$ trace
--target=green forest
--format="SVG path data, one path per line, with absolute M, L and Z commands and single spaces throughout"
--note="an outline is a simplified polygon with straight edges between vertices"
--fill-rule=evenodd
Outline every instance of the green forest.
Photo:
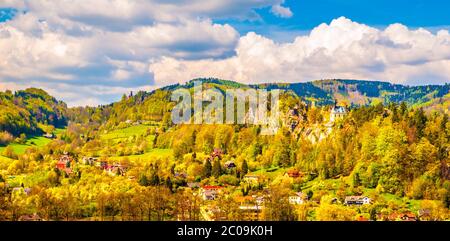
M 406 86 L 374 81 L 344 80 L 321 80 L 305 83 L 246 85 L 235 82 L 210 78 L 200 79 L 207 87 L 222 90 L 240 88 L 281 89 L 280 106 L 282 113 L 282 126 L 275 135 L 261 135 L 261 126 L 247 124 L 211 125 L 173 125 L 170 113 L 175 104 L 170 97 L 172 92 L 180 88 L 192 88 L 194 80 L 182 85 L 169 86 L 150 92 L 126 93 L 119 102 L 95 107 L 70 107 L 39 89 L 0 92 L 0 220 L 88 220 L 92 221 L 117 220 L 159 221 L 181 220 L 368 221 L 438 221 L 450 219 L 450 122 L 448 113 L 450 101 L 450 85 Z

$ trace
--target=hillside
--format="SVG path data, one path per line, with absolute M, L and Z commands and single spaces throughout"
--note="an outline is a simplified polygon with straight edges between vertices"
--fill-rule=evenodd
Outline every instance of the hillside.
M 314 102 L 318 105 L 326 105 L 334 103 L 334 100 L 338 100 L 338 102 L 350 105 L 367 105 L 379 103 L 387 104 L 391 102 L 398 103 L 405 102 L 410 105 L 419 105 L 437 98 L 441 98 L 450 92 L 450 85 L 404 86 L 406 85 L 392 84 L 388 82 L 356 80 L 347 80 L 337 79 L 335 80 L 320 80 L 304 83 L 278 84 L 267 84 L 252 86 L 258 88 L 264 88 L 273 89 L 278 88 L 292 91 L 309 102 Z
M 400 220 L 406 216 L 415 220 L 448 220 L 450 203 L 450 124 L 448 115 L 442 112 L 432 113 L 423 110 L 438 108 L 445 111 L 448 101 L 447 86 L 410 87 L 380 82 L 333 80 L 294 84 L 249 85 L 217 79 L 205 79 L 206 86 L 218 88 L 222 91 L 232 88 L 281 88 L 285 90 L 280 97 L 282 116 L 282 127 L 273 135 L 261 135 L 261 126 L 248 124 L 224 125 L 173 125 L 170 113 L 175 103 L 170 100 L 171 92 L 182 87 L 193 88 L 193 82 L 170 86 L 150 92 L 140 92 L 124 95 L 120 101 L 105 106 L 68 108 L 41 90 L 35 89 L 3 93 L 4 116 L 23 120 L 24 130 L 37 132 L 63 120 L 69 120 L 66 128 L 53 129 L 56 135 L 52 138 L 27 136 L 0 148 L 0 220 L 19 220 L 26 215 L 37 215 L 45 220 L 381 220 Z M 342 113 L 337 115 L 334 107 L 325 105 L 337 98 L 341 104 L 348 100 L 352 108 L 341 107 Z M 243 212 L 242 206 L 247 207 L 258 212 Z M 7 130 L 12 131 L 16 123 L 12 121 Z M 392 100 L 406 102 L 386 104 Z M 304 105 L 314 100 L 315 105 Z
M 43 126 L 63 127 L 67 124 L 66 114 L 67 110 L 66 104 L 61 101 L 58 101 L 43 90 L 34 88 L 29 88 L 29 89 L 18 91 L 14 93 L 10 91 L 0 92 L 0 131 L 3 132 L 5 131 L 15 136 L 18 136 L 23 133 L 32 135 L 37 134 L 41 134 L 45 131 L 42 130 Z

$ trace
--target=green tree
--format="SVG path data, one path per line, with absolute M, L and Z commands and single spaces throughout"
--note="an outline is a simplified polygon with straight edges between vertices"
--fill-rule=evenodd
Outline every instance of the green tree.
M 211 163 L 209 159 L 208 158 L 205 162 L 203 169 L 203 176 L 207 178 L 211 176 L 212 174 L 212 167 Z
M 248 172 L 248 165 L 246 160 L 244 158 L 244 160 L 242 164 L 242 174 L 243 176 L 247 174 Z
M 212 176 L 213 176 L 217 178 L 222 174 L 222 170 L 220 161 L 217 157 L 214 161 L 214 163 L 212 167 L 212 174 L 211 172 Z

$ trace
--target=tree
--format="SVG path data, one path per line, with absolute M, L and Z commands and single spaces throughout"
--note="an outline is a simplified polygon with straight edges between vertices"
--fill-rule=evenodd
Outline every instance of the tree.
M 214 163 L 212 169 L 212 173 L 210 174 L 216 178 L 217 178 L 222 174 L 222 170 L 220 161 L 217 157 L 214 161 Z
M 5 156 L 12 159 L 16 159 L 17 157 L 17 156 L 14 152 L 14 150 L 11 146 L 7 146 L 4 150 L 3 152 L 3 156 Z
M 333 204 L 328 204 L 322 203 L 316 211 L 316 217 L 318 221 L 352 221 L 356 215 L 356 211 L 347 207 Z
M 148 180 L 146 175 L 142 174 L 139 179 L 139 184 L 142 186 L 148 186 L 149 184 Z
M 212 174 L 212 167 L 211 163 L 209 159 L 208 158 L 205 162 L 203 170 L 203 176 L 207 178 L 211 176 Z
M 166 180 L 165 184 L 168 189 L 169 189 L 172 194 L 173 192 L 172 187 L 173 189 L 173 184 L 169 176 Z
M 248 172 L 248 165 L 246 160 L 244 159 L 242 166 L 242 175 L 246 175 Z

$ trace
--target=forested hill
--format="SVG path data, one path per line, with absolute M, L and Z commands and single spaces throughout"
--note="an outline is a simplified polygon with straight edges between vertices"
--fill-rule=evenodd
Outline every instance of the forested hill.
M 78 107 L 68 109 L 65 103 L 58 101 L 40 89 L 32 88 L 13 93 L 10 91 L 0 92 L 0 131 L 6 131 L 14 135 L 22 133 L 39 133 L 43 131 L 38 127 L 39 123 L 46 125 L 52 125 L 56 127 L 66 125 L 68 119 L 80 123 L 90 123 L 94 125 L 101 125 L 114 126 L 121 122 L 142 120 L 169 121 L 170 116 L 168 113 L 174 104 L 170 100 L 170 93 L 179 88 L 192 88 L 195 81 L 201 81 L 209 87 L 214 87 L 224 91 L 231 88 L 251 88 L 282 89 L 292 93 L 309 103 L 314 102 L 315 105 L 328 105 L 337 100 L 342 104 L 351 106 L 360 105 L 374 105 L 380 103 L 388 104 L 390 102 L 405 102 L 411 106 L 422 106 L 428 109 L 446 110 L 450 101 L 450 85 L 408 86 L 377 81 L 349 80 L 320 80 L 303 83 L 281 83 L 248 85 L 232 81 L 213 78 L 203 78 L 192 80 L 183 85 L 179 84 L 169 86 L 150 92 L 140 91 L 131 95 L 124 95 L 121 101 L 98 107 Z
M 17 136 L 23 133 L 28 134 L 39 134 L 43 133 L 42 127 L 45 126 L 51 125 L 55 127 L 60 127 L 67 124 L 66 116 L 67 106 L 64 102 L 58 101 L 43 90 L 34 88 L 29 88 L 29 89 L 18 91 L 14 93 L 10 91 L 0 92 L 0 131 L 4 134 L 7 132 L 12 135 Z
M 333 104 L 336 99 L 343 104 L 352 105 L 369 105 L 381 103 L 387 104 L 391 102 L 399 103 L 405 102 L 411 106 L 419 106 L 430 103 L 437 99 L 445 98 L 450 93 L 450 84 L 440 85 L 410 86 L 378 81 L 333 79 L 334 80 L 319 80 L 302 83 L 276 83 L 247 85 L 228 80 L 223 80 L 212 78 L 205 78 L 192 80 L 183 85 L 178 84 L 162 88 L 161 90 L 170 91 L 180 88 L 192 88 L 194 81 L 201 81 L 213 87 L 217 87 L 222 90 L 230 88 L 253 88 L 276 89 L 281 89 L 291 91 L 303 99 L 309 102 L 313 102 L 317 105 L 326 105 Z
M 419 106 L 435 99 L 444 97 L 449 94 L 450 88 L 450 84 L 440 85 L 412 86 L 393 84 L 387 82 L 360 80 L 345 80 L 338 79 L 334 80 L 320 80 L 304 83 L 278 84 L 266 84 L 252 86 L 259 88 L 265 88 L 272 89 L 279 88 L 293 91 L 299 96 L 309 101 L 313 101 L 319 105 L 332 104 L 335 99 L 342 103 L 350 105 L 367 105 L 381 103 L 387 104 L 391 102 L 399 103 L 404 102 L 412 106 Z

